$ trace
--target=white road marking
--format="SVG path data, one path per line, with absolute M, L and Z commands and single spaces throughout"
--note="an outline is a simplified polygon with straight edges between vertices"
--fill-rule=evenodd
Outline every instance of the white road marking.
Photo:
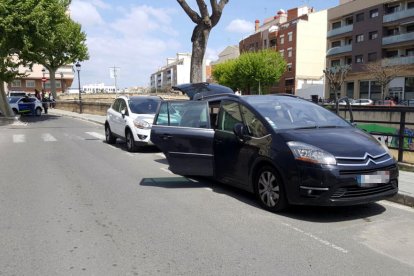
M 21 120 L 16 120 L 10 125 L 15 126 L 27 126 L 28 124 L 28 123 L 20 121 Z
M 173 175 L 175 174 L 173 173 L 169 170 L 166 168 L 159 168 L 162 170 L 170 174 L 174 174 Z
M 13 137 L 13 143 L 24 143 L 26 140 L 25 135 L 19 134 L 14 134 Z
M 309 232 L 307 232 L 292 225 L 287 223 L 283 223 L 281 224 L 289 228 L 306 236 L 317 241 L 322 244 L 328 247 L 332 248 L 341 252 L 345 254 L 347 254 L 349 251 L 328 241 L 321 238 Z
M 101 134 L 102 133 L 92 132 L 86 132 L 86 134 L 90 135 L 96 138 L 103 140 L 105 139 L 105 135 Z
M 412 208 L 408 206 L 397 203 L 391 202 L 392 201 L 388 201 L 382 200 L 384 201 L 377 202 L 383 205 L 389 206 L 392 207 L 409 212 L 414 213 L 414 208 Z
M 44 133 L 43 135 L 42 133 L 42 138 L 44 142 L 54 142 L 58 140 L 50 134 L 48 133 Z
M 162 158 L 166 158 L 167 157 L 163 154 L 165 153 L 160 152 L 162 153 L 158 153 L 155 155 L 162 157 Z

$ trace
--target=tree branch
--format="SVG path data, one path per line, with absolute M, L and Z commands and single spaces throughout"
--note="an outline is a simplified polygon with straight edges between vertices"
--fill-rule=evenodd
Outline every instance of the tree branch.
M 188 5 L 186 1 L 187 0 L 177 0 L 177 1 L 180 5 L 182 8 L 190 18 L 195 24 L 199 24 L 202 20 L 202 18 L 193 10 Z
M 210 0 L 210 1 L 212 8 L 211 23 L 212 27 L 214 27 L 219 21 L 221 17 L 224 6 L 230 1 L 228 0 L 220 0 L 220 2 L 218 4 L 216 0 Z

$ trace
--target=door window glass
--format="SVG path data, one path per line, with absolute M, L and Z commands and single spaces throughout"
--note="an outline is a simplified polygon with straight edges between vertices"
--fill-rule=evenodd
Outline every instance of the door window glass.
M 238 123 L 242 123 L 242 119 L 240 110 L 239 106 L 237 102 L 233 102 L 227 101 L 229 102 L 223 102 L 222 105 L 221 111 L 219 117 L 219 124 L 218 129 L 221 130 L 233 132 L 234 125 Z
M 208 110 L 206 102 L 202 101 L 173 101 L 171 102 L 162 102 L 158 116 L 156 122 L 157 125 L 179 126 L 183 127 L 204 128 L 209 128 L 209 121 Z
M 112 106 L 112 109 L 118 112 L 120 103 L 120 99 L 116 99 L 118 100 L 115 100 Z
M 257 116 L 244 106 L 242 104 L 241 109 L 241 111 L 243 115 L 244 121 L 245 119 L 245 124 L 248 128 L 249 132 L 252 136 L 257 138 L 262 137 L 267 135 L 268 133 L 262 122 L 257 118 Z
M 117 111 L 122 112 L 120 111 L 125 110 L 126 114 L 128 113 L 127 108 L 126 102 L 122 99 L 120 101 L 119 110 Z

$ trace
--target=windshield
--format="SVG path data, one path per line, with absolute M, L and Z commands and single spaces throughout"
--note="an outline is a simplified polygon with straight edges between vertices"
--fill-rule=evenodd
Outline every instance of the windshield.
M 8 98 L 9 103 L 15 103 L 20 99 L 22 98 L 20 97 L 15 97 L 13 96 Z
M 273 128 L 278 130 L 289 129 L 314 128 L 341 127 L 350 127 L 349 123 L 330 111 L 313 103 L 309 102 L 305 100 L 286 96 L 248 96 L 244 98 L 266 119 Z
M 141 114 L 155 114 L 157 110 L 158 106 L 161 101 L 161 99 L 157 98 L 131 98 L 129 101 L 129 106 L 132 113 Z

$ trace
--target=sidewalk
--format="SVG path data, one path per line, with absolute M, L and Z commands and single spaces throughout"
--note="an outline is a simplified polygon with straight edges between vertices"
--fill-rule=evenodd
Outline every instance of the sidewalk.
M 399 189 L 399 193 L 395 196 L 388 200 L 395 202 L 412 207 L 414 207 L 414 165 L 404 164 L 400 164 Z M 81 114 L 76 113 L 57 109 L 49 109 L 49 114 L 55 115 L 66 116 L 77 118 L 93 122 L 104 125 L 105 120 L 105 116 L 101 115 Z

